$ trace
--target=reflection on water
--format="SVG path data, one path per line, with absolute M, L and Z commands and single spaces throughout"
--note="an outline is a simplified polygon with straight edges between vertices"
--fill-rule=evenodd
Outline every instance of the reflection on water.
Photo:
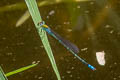
M 67 39 L 74 43 L 79 47 L 80 51 L 78 55 L 85 59 L 87 62 L 95 66 L 97 70 L 95 71 L 94 72 L 82 63 L 70 53 L 57 41 L 55 39 L 48 35 L 50 44 L 51 44 L 58 68 L 60 72 L 62 79 L 63 80 L 115 80 L 119 80 L 120 78 L 120 67 L 119 69 L 120 63 L 120 57 L 119 59 L 120 53 L 119 55 L 120 49 L 119 47 L 120 43 L 120 31 L 119 24 L 120 20 L 119 7 L 120 2 L 116 0 L 97 0 L 94 2 L 89 2 L 75 3 L 75 6 L 71 7 L 71 9 L 70 9 L 77 17 L 74 18 L 76 23 L 71 22 L 70 14 L 66 5 L 67 4 L 60 4 L 43 7 L 40 8 L 41 13 L 42 17 L 51 28 L 56 32 L 66 39 Z M 31 18 L 29 19 L 23 24 L 19 27 L 15 27 L 16 22 L 25 11 L 26 10 L 20 10 L 22 11 L 17 11 L 0 13 L 0 64 L 3 68 L 6 74 L 8 72 L 27 65 L 32 63 L 33 62 L 38 61 L 40 62 L 38 66 L 29 70 L 9 77 L 8 79 L 11 80 L 45 80 L 55 80 L 57 79 L 55 74 L 50 64 L 50 62 L 38 35 Z M 97 61 L 96 58 L 96 52 L 100 52 L 102 51 L 106 52 L 105 53 L 105 58 L 106 62 L 105 66 L 100 66 Z M 77 11 L 77 15 L 75 14 Z M 108 5 L 108 7 L 105 6 Z

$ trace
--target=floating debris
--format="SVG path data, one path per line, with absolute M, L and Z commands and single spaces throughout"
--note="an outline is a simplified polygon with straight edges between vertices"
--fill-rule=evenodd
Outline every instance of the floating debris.
M 44 77 L 39 76 L 41 77 L 38 77 L 38 79 L 42 79 Z
M 84 48 L 82 49 L 81 50 L 81 51 L 85 51 L 89 48 Z
M 62 76 L 62 78 L 65 78 L 65 76 Z
M 42 45 L 39 47 L 44 48 L 44 46 Z
M 32 64 L 39 64 L 41 62 L 39 61 L 33 61 Z
M 77 8 L 80 8 L 80 5 L 78 5 Z
M 105 28 L 109 28 L 110 26 L 111 25 L 106 25 Z
M 72 67 L 71 67 L 72 70 L 76 68 Z
M 11 52 L 6 53 L 7 56 L 12 56 L 14 54 Z
M 90 2 L 91 5 L 95 4 L 93 3 L 95 2 Z
M 52 15 L 56 12 L 53 10 L 49 12 L 49 15 Z
M 72 72 L 70 71 L 66 71 L 66 73 L 70 74 Z
M 6 40 L 6 37 L 1 38 L 4 40 Z
M 70 76 L 71 77 L 73 77 L 72 73 Z
M 112 34 L 114 31 L 115 30 L 111 30 L 110 33 Z
M 106 65 L 105 64 L 105 52 L 103 51 L 101 52 L 96 52 L 96 56 L 98 63 L 102 66 Z
M 70 24 L 70 22 L 68 21 L 66 22 L 63 23 L 65 24 Z
M 87 10 L 84 12 L 88 14 L 88 13 L 91 11 Z
M 72 29 L 67 29 L 68 32 L 72 32 Z
M 24 44 L 24 42 L 20 42 L 15 44 L 18 46 L 23 46 Z
M 45 17 L 48 19 L 49 19 L 49 16 Z

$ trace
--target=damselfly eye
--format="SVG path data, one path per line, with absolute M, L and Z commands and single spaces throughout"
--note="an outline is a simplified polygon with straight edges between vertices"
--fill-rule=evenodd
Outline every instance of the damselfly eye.
M 36 25 L 40 26 L 39 25 L 41 26 L 45 24 L 45 22 L 43 20 L 42 22 L 40 22 Z

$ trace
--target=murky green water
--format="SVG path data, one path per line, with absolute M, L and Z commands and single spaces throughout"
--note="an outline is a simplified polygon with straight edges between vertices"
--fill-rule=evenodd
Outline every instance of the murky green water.
M 48 34 L 50 44 L 52 48 L 56 61 L 59 70 L 62 78 L 62 80 L 120 80 L 120 67 L 119 69 L 120 63 L 120 24 L 119 26 L 120 20 L 120 13 L 119 9 L 120 1 L 118 0 L 109 0 L 111 1 L 103 0 L 97 0 L 94 2 L 89 2 L 69 3 L 71 4 L 64 3 L 47 6 L 39 8 L 43 19 L 52 29 L 66 39 L 70 40 L 72 42 L 77 45 L 80 50 L 79 56 L 83 58 L 89 63 L 95 66 L 97 70 L 95 71 L 90 70 L 87 66 L 82 63 L 77 59 L 68 51 L 56 40 L 50 36 Z M 18 27 L 15 27 L 17 20 L 23 15 L 26 10 L 27 9 L 21 9 L 17 10 L 1 12 L 0 13 L 0 64 L 6 73 L 24 66 L 26 66 L 30 64 L 35 61 L 40 61 L 39 65 L 38 66 L 18 74 L 8 77 L 9 80 L 57 80 L 56 76 L 50 64 L 50 62 L 48 57 L 42 45 L 41 41 L 31 18 L 28 19 L 25 23 Z M 104 51 L 105 53 L 105 58 L 106 62 L 105 66 L 100 66 L 97 61 L 96 58 L 96 52 L 100 52 L 98 51 Z M 10 1 L 0 1 L 0 6 L 8 5 Z M 13 2 L 10 3 L 14 3 L 14 0 Z

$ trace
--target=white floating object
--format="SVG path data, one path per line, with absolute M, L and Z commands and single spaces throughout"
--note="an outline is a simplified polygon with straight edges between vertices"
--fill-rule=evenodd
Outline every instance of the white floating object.
M 105 52 L 103 51 L 101 52 L 96 52 L 96 56 L 98 63 L 102 66 L 106 65 L 105 64 Z

